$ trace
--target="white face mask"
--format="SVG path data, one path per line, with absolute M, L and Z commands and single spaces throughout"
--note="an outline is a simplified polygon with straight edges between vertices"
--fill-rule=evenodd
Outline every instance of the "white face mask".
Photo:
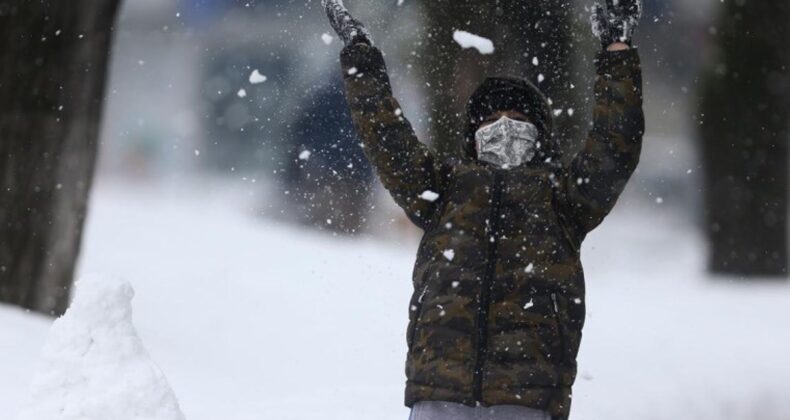
M 515 167 L 531 160 L 535 154 L 538 145 L 537 140 L 539 133 L 536 126 L 528 122 L 513 120 L 503 116 L 497 121 L 478 130 L 475 135 L 476 148 L 478 159 L 505 168 Z

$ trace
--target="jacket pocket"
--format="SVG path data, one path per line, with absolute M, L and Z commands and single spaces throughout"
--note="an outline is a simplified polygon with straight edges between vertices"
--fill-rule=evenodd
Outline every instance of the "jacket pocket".
M 419 291 L 419 293 L 415 292 L 410 303 L 409 312 L 409 323 L 407 329 L 407 346 L 410 351 L 413 347 L 415 335 L 417 330 L 417 324 L 421 315 L 423 304 L 423 299 L 427 291 L 430 284 L 429 278 L 425 278 Z
M 567 334 L 561 313 L 559 300 L 556 292 L 550 294 L 552 305 L 552 310 L 557 327 L 558 338 L 559 342 L 560 360 L 562 364 L 566 364 L 568 361 L 568 356 L 569 352 L 567 347 L 568 345 Z

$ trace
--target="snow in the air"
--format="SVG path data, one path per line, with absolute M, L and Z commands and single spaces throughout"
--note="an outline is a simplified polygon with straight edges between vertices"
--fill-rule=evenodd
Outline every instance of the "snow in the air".
M 78 282 L 74 299 L 65 315 L 53 322 L 41 355 L 41 360 L 34 375 L 28 399 L 17 420 L 82 420 L 86 419 L 177 420 L 184 419 L 175 396 L 162 371 L 150 358 L 132 322 L 132 307 L 133 289 L 128 283 L 107 278 L 88 277 Z
M 311 151 L 307 150 L 303 150 L 298 156 L 299 159 L 302 160 L 307 160 L 309 159 L 311 155 Z
M 439 198 L 439 194 L 430 190 L 425 190 L 420 194 L 419 198 L 420 198 L 426 201 L 433 202 Z
M 454 259 L 455 255 L 455 251 L 452 249 L 447 249 L 443 251 L 443 255 L 447 260 L 451 261 Z
M 474 48 L 481 54 L 490 54 L 494 52 L 494 45 L 491 40 L 462 30 L 455 30 L 453 34 L 453 38 L 463 49 Z
M 329 45 L 332 43 L 334 38 L 328 33 L 323 33 L 321 36 L 321 38 L 324 44 Z
M 526 273 L 530 273 L 533 272 L 534 268 L 534 264 L 533 263 L 529 263 L 525 268 L 524 270 Z
M 247 96 L 247 94 L 246 90 L 242 88 L 237 91 L 237 95 L 239 98 L 243 98 Z
M 260 73 L 258 69 L 254 69 L 251 73 L 249 77 L 249 83 L 253 84 L 257 84 L 265 82 L 268 78 L 266 76 Z

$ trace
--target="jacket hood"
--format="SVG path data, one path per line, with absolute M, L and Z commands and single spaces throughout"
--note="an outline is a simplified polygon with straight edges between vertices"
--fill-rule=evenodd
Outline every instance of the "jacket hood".
M 477 159 L 474 137 L 477 130 L 485 118 L 496 111 L 516 111 L 524 113 L 538 129 L 540 136 L 538 140 L 541 146 L 533 160 L 544 161 L 548 158 L 555 160 L 560 152 L 552 137 L 553 121 L 550 107 L 545 97 L 539 89 L 527 80 L 513 77 L 500 76 L 486 78 L 478 87 L 470 97 L 466 106 L 468 123 L 462 148 L 462 154 L 473 159 Z

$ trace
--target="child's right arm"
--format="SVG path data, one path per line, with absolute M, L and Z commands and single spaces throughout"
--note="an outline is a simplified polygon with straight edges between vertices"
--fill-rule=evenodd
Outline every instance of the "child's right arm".
M 399 103 L 393 96 L 384 59 L 379 49 L 373 46 L 369 34 L 362 24 L 351 17 L 339 1 L 333 0 L 323 0 L 334 29 L 346 43 L 340 55 L 347 99 L 356 131 L 362 142 L 363 151 L 375 168 L 382 183 L 399 206 L 403 208 L 411 221 L 421 228 L 426 228 L 430 223 L 439 204 L 449 169 L 438 161 L 434 153 L 425 145 L 418 140 L 411 125 L 405 117 Z M 345 25 L 355 25 L 350 29 Z

